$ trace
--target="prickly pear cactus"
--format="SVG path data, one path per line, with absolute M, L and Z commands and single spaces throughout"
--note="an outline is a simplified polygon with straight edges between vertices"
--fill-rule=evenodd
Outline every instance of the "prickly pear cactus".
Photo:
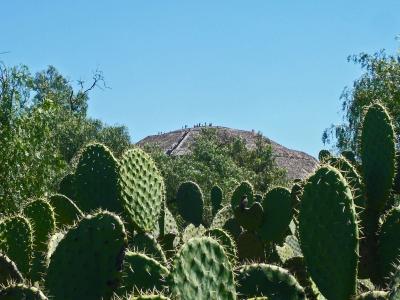
M 70 226 L 74 224 L 79 218 L 83 217 L 83 214 L 80 209 L 76 206 L 74 202 L 67 197 L 61 194 L 55 194 L 49 197 L 49 201 L 54 210 L 54 214 L 56 219 L 56 224 L 58 228 L 66 226 Z
M 137 252 L 145 253 L 145 254 L 154 259 L 165 265 L 167 264 L 167 260 L 165 255 L 161 247 L 158 243 L 156 239 L 151 235 L 146 233 L 138 233 L 134 236 L 133 236 L 132 240 L 129 244 L 129 246 L 135 250 Z
M 330 151 L 326 150 L 327 149 L 323 149 L 319 151 L 318 158 L 320 162 L 324 162 L 326 160 L 324 159 L 328 159 L 332 156 L 331 155 Z
M 169 274 L 169 270 L 156 260 L 142 253 L 138 252 L 127 251 L 125 254 L 123 272 L 123 283 L 119 293 L 122 295 L 128 293 L 138 293 L 143 290 L 163 290 L 166 285 L 166 280 Z
M 255 261 L 260 262 L 265 260 L 265 253 L 264 244 L 260 237 L 254 232 L 244 231 L 239 236 L 237 244 L 238 250 L 238 256 L 240 261 Z
M 94 215 L 83 218 L 73 227 L 68 230 L 65 235 L 59 243 L 50 258 L 50 262 L 45 280 L 45 284 L 50 296 L 60 300 L 81 299 L 110 299 L 113 293 L 119 285 L 121 281 L 121 272 L 124 250 L 127 242 L 124 226 L 120 218 L 112 213 L 108 212 L 99 212 Z
M 388 294 L 388 292 L 384 291 L 370 291 L 372 292 L 367 292 L 357 296 L 356 300 L 387 300 Z
M 203 216 L 203 205 L 204 207 L 203 195 L 199 186 L 193 182 L 189 181 L 181 184 L 178 189 L 176 197 L 176 203 L 179 213 L 186 222 L 194 224 L 195 226 L 199 226 L 202 222 Z
M 241 226 L 245 229 L 251 231 L 253 231 L 257 229 L 261 226 L 263 222 L 264 214 L 263 208 L 260 203 L 256 202 L 254 202 L 252 206 L 250 208 L 239 206 L 237 206 L 234 210 L 234 214 L 235 218 L 240 226 Z
M 243 197 L 246 196 L 248 201 L 247 206 L 249 206 L 249 207 L 253 204 L 254 200 L 254 190 L 252 185 L 248 181 L 244 181 L 237 186 L 233 192 L 231 198 L 231 205 L 234 210 L 235 208 L 240 204 Z
M 395 168 L 395 134 L 391 119 L 386 110 L 381 104 L 376 103 L 369 106 L 364 118 L 362 126 L 361 145 L 362 172 L 366 187 L 367 206 L 369 210 L 380 212 L 384 209 L 391 188 L 393 183 Z
M 212 206 L 212 215 L 215 216 L 218 211 L 222 208 L 223 194 L 223 192 L 221 188 L 217 185 L 215 186 L 213 186 L 210 193 L 210 198 Z
M 390 278 L 390 276 L 395 270 L 395 266 L 398 262 L 400 254 L 400 208 L 397 207 L 388 212 L 384 219 L 383 223 L 380 230 L 378 239 L 378 258 L 377 262 L 378 268 L 378 274 L 377 278 L 381 278 L 383 283 L 383 278 Z
M 11 284 L 9 285 L 1 288 L 0 291 L 0 299 L 5 300 L 46 300 L 48 299 L 40 290 L 35 287 L 31 287 L 23 284 Z
M 74 180 L 74 174 L 70 173 L 71 174 L 66 174 L 62 179 L 59 184 L 58 191 L 58 193 L 63 195 L 69 198 L 70 199 L 75 199 L 75 195 Z
M 237 290 L 239 299 L 247 299 L 253 297 L 265 296 L 270 300 L 295 300 L 306 299 L 305 292 L 294 277 L 286 270 L 276 266 L 265 264 L 251 264 L 243 266 L 240 268 L 236 277 L 237 285 Z
M 237 249 L 236 244 L 234 240 L 227 232 L 222 229 L 218 228 L 214 228 L 216 229 L 210 229 L 204 234 L 211 237 L 215 239 L 224 249 L 233 267 L 234 266 L 236 265 Z
M 197 227 L 192 224 L 189 224 L 184 230 L 182 234 L 182 242 L 185 243 L 191 239 L 196 237 L 200 237 L 204 235 L 206 231 L 206 230 L 204 226 L 200 225 Z
M 172 293 L 176 299 L 187 300 L 197 299 L 201 300 L 216 299 L 227 300 L 232 299 L 236 299 L 236 295 L 234 278 L 232 268 L 228 258 L 222 246 L 218 244 L 215 240 L 209 237 L 202 237 L 198 238 L 194 238 L 184 244 L 175 258 L 173 264 L 171 273 Z
M 17 266 L 20 271 L 24 276 L 29 274 L 31 265 L 33 245 L 33 233 L 31 225 L 28 219 L 22 216 L 14 216 L 12 217 L 5 218 L 0 221 L 0 251 L 8 256 Z
M 356 292 L 356 287 L 359 239 L 354 205 L 351 191 L 348 184 L 339 171 L 330 166 L 324 166 L 319 169 L 308 180 L 304 188 L 300 205 L 299 228 L 301 247 L 309 272 L 321 293 L 328 299 L 350 299 Z
M 20 283 L 24 280 L 22 275 L 19 271 L 17 267 L 14 262 L 10 260 L 7 256 L 0 253 L 0 285 L 6 286 L 8 282 L 12 281 L 13 282 Z
M 48 248 L 48 239 L 55 231 L 56 226 L 54 212 L 52 206 L 45 200 L 39 198 L 28 203 L 23 209 L 23 213 L 29 220 L 32 226 L 33 232 L 33 255 L 32 266 L 30 274 L 31 281 L 39 281 L 45 272 L 45 259 Z
M 120 161 L 120 167 L 119 190 L 120 196 L 127 218 L 134 226 L 137 231 L 148 232 L 153 232 L 157 225 L 164 198 L 164 186 L 163 179 L 151 157 L 139 148 L 130 149 L 124 153 Z
M 162 295 L 152 294 L 143 294 L 145 295 L 136 296 L 138 297 L 134 296 L 130 297 L 129 300 L 169 300 L 171 299 Z
M 276 187 L 269 191 L 265 196 L 262 205 L 264 210 L 263 219 L 263 223 L 261 227 L 258 231 L 263 240 L 266 241 L 280 242 L 284 238 L 287 231 L 293 215 L 293 211 L 291 194 L 289 190 L 285 188 L 281 187 Z
M 220 209 L 215 216 L 210 227 L 213 228 L 222 228 L 226 221 L 229 219 L 234 217 L 233 211 L 231 206 L 229 205 Z
M 118 200 L 117 186 L 118 172 L 118 163 L 109 149 L 105 146 L 97 143 L 86 145 L 80 153 L 74 177 L 73 184 L 75 191 L 75 197 L 73 200 L 82 211 L 87 212 L 100 208 L 116 212 L 120 212 L 122 211 L 120 203 Z

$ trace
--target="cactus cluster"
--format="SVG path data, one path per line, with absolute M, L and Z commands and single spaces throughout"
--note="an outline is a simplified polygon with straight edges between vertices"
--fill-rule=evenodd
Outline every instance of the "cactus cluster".
M 241 183 L 233 190 L 225 193 L 217 186 L 213 186 L 207 199 L 198 185 L 190 180 L 179 185 L 175 201 L 166 202 L 164 181 L 151 157 L 139 148 L 128 149 L 118 161 L 103 144 L 90 144 L 80 151 L 72 167 L 73 171 L 60 182 L 58 194 L 30 200 L 16 215 L 5 215 L 0 218 L 0 299 L 86 299 L 90 300 L 133 299 L 289 299 L 332 300 L 375 299 L 400 300 L 400 208 L 394 205 L 398 193 L 396 175 L 395 134 L 390 116 L 381 104 L 373 103 L 365 112 L 360 140 L 360 157 L 346 151 L 337 157 L 325 150 L 320 153 L 320 166 L 307 179 L 295 180 L 291 188 L 273 187 L 262 196 L 247 180 Z

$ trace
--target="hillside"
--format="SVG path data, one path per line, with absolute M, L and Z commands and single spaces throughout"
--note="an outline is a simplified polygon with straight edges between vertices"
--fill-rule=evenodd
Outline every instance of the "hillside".
M 264 138 L 271 146 L 278 166 L 286 170 L 289 179 L 304 178 L 316 168 L 318 161 L 313 157 L 303 152 L 295 150 L 289 149 L 265 137 Z M 156 144 L 168 154 L 171 155 L 184 155 L 190 152 L 190 146 L 194 141 L 196 137 L 204 127 L 196 127 L 172 131 L 170 132 L 157 135 L 153 135 L 146 137 L 138 142 L 137 145 L 141 146 L 145 144 Z M 250 148 L 254 147 L 257 135 L 257 132 L 226 128 L 228 127 L 212 126 L 213 127 L 208 126 L 207 128 L 213 128 L 217 130 L 218 136 L 222 139 L 229 137 L 240 137 L 244 139 L 248 147 Z

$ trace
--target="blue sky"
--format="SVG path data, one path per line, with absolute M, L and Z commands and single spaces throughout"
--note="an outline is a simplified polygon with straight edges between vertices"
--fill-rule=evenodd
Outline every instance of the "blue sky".
M 288 147 L 304 151 L 315 156 L 322 147 L 321 137 L 323 130 L 331 124 L 341 122 L 339 96 L 344 88 L 360 75 L 360 68 L 347 62 L 347 55 L 362 52 L 374 52 L 384 48 L 389 53 L 395 53 L 400 45 L 394 38 L 400 33 L 400 1 L 210 1 L 99 1 L 28 1 L 14 0 L 1 3 L 0 52 L 11 51 L 0 56 L 7 65 L 26 63 L 34 73 L 52 64 L 71 79 L 90 79 L 94 70 L 101 69 L 111 89 L 94 91 L 91 95 L 89 114 L 110 124 L 123 124 L 128 126 L 133 142 L 160 131 L 169 131 L 200 122 L 206 122 L 235 128 L 259 130 L 272 139 Z

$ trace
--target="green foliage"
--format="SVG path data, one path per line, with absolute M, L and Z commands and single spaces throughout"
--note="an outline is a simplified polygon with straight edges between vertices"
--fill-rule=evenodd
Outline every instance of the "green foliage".
M 258 231 L 264 241 L 268 241 L 279 242 L 284 238 L 287 231 L 293 215 L 293 210 L 291 194 L 289 190 L 285 188 L 281 187 L 275 187 L 266 194 L 263 200 L 262 204 L 264 212 L 264 217 L 262 226 Z
M 45 280 L 46 288 L 55 299 L 110 299 L 114 291 L 119 285 L 121 281 L 121 275 L 120 271 L 122 267 L 123 252 L 126 245 L 126 235 L 123 223 L 118 216 L 108 212 L 99 212 L 92 216 L 88 216 L 82 219 L 73 227 L 68 230 L 63 238 L 61 239 L 50 258 L 50 262 Z
M 363 73 L 351 86 L 351 88 L 345 88 L 341 97 L 342 105 L 341 105 L 344 118 L 344 122 L 336 126 L 332 126 L 325 130 L 322 138 L 325 144 L 332 144 L 338 151 L 351 150 L 359 157 L 358 137 L 360 136 L 362 118 L 365 107 L 373 103 L 378 99 L 384 104 L 394 119 L 394 123 L 398 128 L 400 124 L 400 94 L 399 86 L 400 84 L 400 64 L 399 55 L 387 55 L 382 51 L 371 55 L 366 53 L 362 53 L 358 55 L 350 56 L 348 60 L 362 67 Z
M 167 268 L 163 266 L 160 262 L 142 253 L 138 252 L 127 251 L 125 254 L 123 272 L 123 277 L 122 288 L 120 288 L 119 294 L 132 293 L 137 293 L 144 290 L 162 290 L 166 284 L 166 280 L 169 276 L 169 272 Z
M 235 283 L 232 268 L 230 262 L 223 249 L 214 239 L 207 237 L 193 238 L 183 245 L 179 252 L 176 256 L 174 260 L 171 273 L 172 293 L 176 298 L 184 300 L 199 299 L 222 299 L 227 300 L 232 299 L 236 299 Z
M 23 213 L 30 221 L 33 231 L 33 257 L 30 275 L 31 280 L 36 281 L 40 280 L 46 269 L 44 263 L 46 254 L 48 250 L 48 238 L 54 233 L 56 226 L 54 212 L 52 206 L 46 201 L 39 198 L 28 203 L 23 209 Z
M 15 282 L 20 283 L 24 280 L 22 275 L 19 271 L 17 267 L 14 262 L 9 259 L 6 255 L 0 253 L 0 285 L 7 285 L 7 283 L 11 281 Z
M 119 193 L 125 213 L 129 221 L 134 225 L 136 230 L 148 232 L 152 232 L 156 228 L 164 199 L 164 186 L 163 179 L 151 157 L 143 151 L 138 148 L 128 150 L 124 153 L 120 161 Z
M 179 213 L 186 222 L 194 224 L 195 226 L 199 226 L 202 222 L 203 218 L 203 205 L 204 205 L 202 192 L 199 186 L 193 182 L 189 181 L 181 184 L 178 189 L 176 197 L 176 202 L 177 208 Z
M 359 241 L 355 210 L 351 191 L 347 183 L 339 171 L 329 166 L 324 166 L 317 170 L 315 174 L 310 177 L 305 185 L 300 205 L 299 228 L 302 251 L 309 271 L 318 288 L 327 299 L 348 299 L 356 293 L 356 285 Z
M 33 233 L 31 225 L 28 219 L 22 216 L 14 216 L 5 218 L 0 221 L 0 251 L 9 257 L 17 266 L 23 275 L 28 275 L 31 267 L 33 244 Z
M 109 149 L 101 144 L 96 143 L 85 146 L 80 152 L 73 180 L 74 194 L 74 200 L 79 208 L 88 213 L 93 210 L 100 209 L 104 209 L 116 212 L 121 212 L 122 208 L 118 198 L 117 182 L 118 180 L 118 163 Z
M 153 158 L 156 162 L 165 180 L 166 186 L 167 198 L 168 202 L 173 201 L 179 186 L 182 182 L 189 181 L 195 181 L 208 196 L 211 190 L 214 185 L 218 185 L 223 191 L 231 191 L 240 182 L 247 180 L 253 183 L 256 189 L 264 193 L 273 185 L 286 183 L 285 172 L 276 165 L 270 145 L 263 139 L 261 135 L 257 136 L 256 144 L 254 148 L 248 149 L 244 140 L 239 138 L 235 138 L 226 135 L 220 136 L 215 129 L 202 129 L 199 135 L 195 137 L 195 141 L 192 145 L 190 154 L 178 156 L 169 156 L 155 145 L 148 145 L 144 148 Z M 207 196 L 206 203 L 209 201 Z
M 0 299 L 3 300 L 22 300 L 20 299 L 27 300 L 46 300 L 48 299 L 40 290 L 35 287 L 28 286 L 24 284 L 11 284 L 7 286 L 0 289 Z
M 60 228 L 65 226 L 69 226 L 73 225 L 75 221 L 76 221 L 83 216 L 83 214 L 80 209 L 76 206 L 74 202 L 67 197 L 61 194 L 55 194 L 49 197 L 49 202 L 53 208 L 57 227 Z
M 261 296 L 265 296 L 270 300 L 295 300 L 306 299 L 304 291 L 295 278 L 284 269 L 276 266 L 264 264 L 243 265 L 239 270 L 236 278 L 237 282 L 237 291 L 240 299 L 244 299 Z

